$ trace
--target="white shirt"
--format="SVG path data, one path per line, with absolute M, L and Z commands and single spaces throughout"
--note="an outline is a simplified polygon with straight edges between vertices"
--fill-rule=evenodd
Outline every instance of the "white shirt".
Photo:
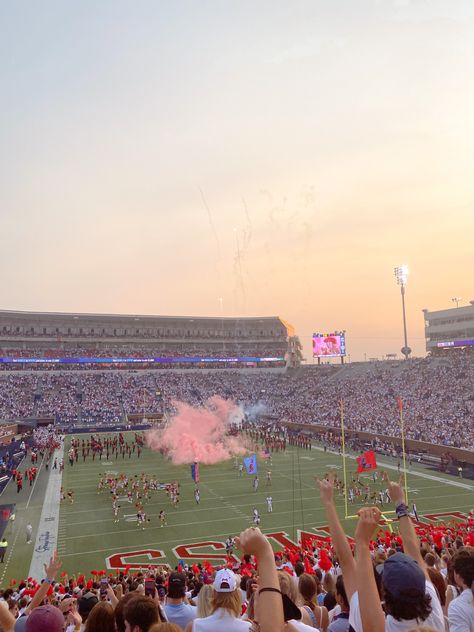
M 445 625 L 443 612 L 435 587 L 428 579 L 426 582 L 426 592 L 431 598 L 431 606 L 432 610 L 428 618 L 422 622 L 415 619 L 398 621 L 392 615 L 387 615 L 385 621 L 385 628 L 387 632 L 408 632 L 413 628 L 421 624 L 432 627 L 440 632 L 445 632 Z M 363 632 L 363 628 L 361 618 L 358 594 L 356 591 L 351 598 L 349 622 L 356 632 Z
M 233 616 L 226 610 L 222 608 L 218 608 L 213 614 L 208 617 L 195 619 L 193 623 L 192 632 L 245 632 L 250 630 L 251 624 L 249 621 L 244 621 Z
M 471 589 L 465 589 L 458 597 L 451 601 L 448 607 L 448 616 L 450 632 L 474 632 L 474 598 Z

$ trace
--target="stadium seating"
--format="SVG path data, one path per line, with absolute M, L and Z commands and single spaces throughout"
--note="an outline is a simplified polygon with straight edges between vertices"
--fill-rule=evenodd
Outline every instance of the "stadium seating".
M 364 365 L 356 369 L 350 365 L 344 367 L 305 367 L 293 372 L 279 373 L 259 371 L 248 373 L 230 370 L 189 372 L 169 371 L 123 371 L 5 372 L 0 374 L 0 420 L 49 415 L 65 425 L 79 421 L 95 423 L 120 422 L 129 414 L 158 413 L 173 409 L 173 401 L 178 399 L 194 405 L 201 405 L 209 396 L 217 394 L 248 407 L 260 403 L 265 415 L 274 420 L 318 424 L 330 427 L 339 425 L 339 401 L 345 401 L 345 421 L 348 429 L 370 432 L 376 435 L 399 436 L 397 397 L 403 400 L 407 438 L 472 450 L 474 446 L 473 430 L 464 421 L 474 416 L 474 363 L 470 357 L 459 355 L 448 360 L 436 361 L 429 358 L 400 364 L 382 363 Z

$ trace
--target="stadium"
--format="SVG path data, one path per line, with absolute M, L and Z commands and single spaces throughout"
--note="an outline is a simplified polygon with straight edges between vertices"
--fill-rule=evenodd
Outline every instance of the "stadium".
M 186 569 L 195 583 L 202 572 L 228 567 L 241 572 L 240 556 L 228 539 L 257 524 L 278 556 L 302 562 L 311 575 L 324 561 L 339 569 L 337 556 L 331 544 L 330 527 L 313 478 L 335 477 L 335 505 L 346 535 L 353 537 L 356 513 L 371 501 L 383 512 L 377 539 L 381 547 L 393 548 L 397 530 L 390 505 L 388 481 L 403 475 L 409 506 L 414 508 L 416 530 L 435 545 L 439 536 L 473 542 L 474 458 L 472 425 L 464 421 L 474 415 L 474 361 L 469 345 L 441 345 L 426 358 L 402 361 L 302 364 L 302 345 L 293 327 L 280 318 L 207 318 L 11 312 L 0 312 L 0 395 L 2 479 L 1 538 L 5 544 L 1 579 L 4 590 L 35 595 L 51 556 L 56 552 L 63 564 L 54 591 L 67 595 L 81 586 L 99 586 L 102 577 L 112 585 L 134 577 Z M 314 334 L 313 351 L 321 356 L 345 357 L 345 332 L 330 335 Z M 361 455 L 374 454 L 375 466 L 359 469 Z M 251 470 L 247 469 L 250 456 L 255 459 Z
M 182 1 L 158 0 L 79 2 L 0 2 L 2 84 L 0 171 L 0 632 L 474 632 L 474 228 L 473 189 L 474 3 L 463 0 L 338 0 Z

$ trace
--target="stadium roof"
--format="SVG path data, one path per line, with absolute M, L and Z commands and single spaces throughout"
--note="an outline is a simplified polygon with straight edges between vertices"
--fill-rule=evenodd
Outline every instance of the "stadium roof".
M 162 315 L 123 314 L 68 312 L 47 312 L 33 311 L 11 310 L 0 310 L 0 316 L 36 317 L 81 318 L 108 318 L 144 320 L 163 319 L 191 321 L 200 320 L 231 320 L 262 321 L 277 320 L 281 322 L 287 323 L 277 316 L 254 316 L 250 317 L 238 316 L 184 316 Z

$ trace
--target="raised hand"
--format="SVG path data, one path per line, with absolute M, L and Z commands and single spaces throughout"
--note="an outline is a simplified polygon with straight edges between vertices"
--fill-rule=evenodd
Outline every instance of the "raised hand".
M 50 559 L 49 564 L 44 564 L 44 568 L 47 579 L 54 580 L 58 572 L 61 567 L 62 563 L 58 556 L 56 551 L 54 551 L 53 555 Z
M 405 492 L 403 488 L 403 476 L 401 475 L 398 483 L 394 482 L 390 480 L 387 473 L 385 473 L 384 477 L 391 500 L 396 505 L 402 502 L 405 502 Z
M 267 538 L 262 533 L 259 528 L 250 527 L 241 532 L 240 536 L 235 538 L 236 546 L 246 554 L 250 554 L 258 557 L 270 551 L 273 556 L 272 548 Z
M 320 492 L 320 497 L 322 502 L 325 506 L 329 505 L 333 503 L 334 484 L 334 480 L 332 476 L 329 476 L 328 479 L 320 479 L 317 477 L 315 477 L 315 481 L 316 485 Z
M 377 528 L 381 515 L 381 513 L 379 509 L 375 507 L 366 507 L 368 508 L 363 508 L 358 511 L 359 519 L 354 536 L 357 543 L 368 544 Z

